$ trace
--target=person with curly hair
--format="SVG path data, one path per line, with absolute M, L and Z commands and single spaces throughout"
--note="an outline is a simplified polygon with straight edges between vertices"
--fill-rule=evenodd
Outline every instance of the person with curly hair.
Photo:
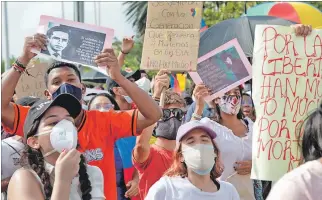
M 75 126 L 75 119 L 81 111 L 81 104 L 75 97 L 69 94 L 61 94 L 52 101 L 48 100 L 39 100 L 29 110 L 24 126 L 24 135 L 27 145 L 22 153 L 21 162 L 23 167 L 15 172 L 10 181 L 8 188 L 8 199 L 13 200 L 41 200 L 45 199 L 58 200 L 88 200 L 92 199 L 99 200 L 104 200 L 103 176 L 101 171 L 98 167 L 86 165 L 84 156 L 76 149 L 78 143 L 77 130 Z
M 174 156 L 174 161 L 172 165 L 162 178 L 151 187 L 146 198 L 148 200 L 194 200 L 198 199 L 207 200 L 239 200 L 239 196 L 233 185 L 227 182 L 215 180 L 220 176 L 222 172 L 221 168 L 220 153 L 218 148 L 213 140 L 216 138 L 216 132 L 204 122 L 196 121 L 191 121 L 181 126 L 178 131 L 176 138 L 176 148 Z

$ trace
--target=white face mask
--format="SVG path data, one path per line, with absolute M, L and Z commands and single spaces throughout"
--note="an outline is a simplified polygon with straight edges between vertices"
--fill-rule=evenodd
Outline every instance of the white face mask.
M 203 144 L 197 144 L 193 146 L 189 146 L 184 144 L 182 144 L 182 151 L 184 159 L 184 161 L 188 168 L 192 170 L 196 173 L 200 175 L 205 175 L 209 174 L 213 167 L 215 163 L 215 157 L 217 157 L 217 155 L 215 154 L 213 145 Z
M 123 95 L 122 95 L 126 101 L 127 103 L 132 104 L 133 103 L 133 99 L 132 101 L 131 97 Z
M 58 152 L 61 153 L 64 149 L 68 150 L 75 149 L 77 146 L 78 137 L 76 128 L 72 122 L 65 119 L 55 125 L 50 132 L 39 133 L 34 136 L 46 135 L 44 134 L 50 134 L 50 140 L 51 144 L 54 149 L 52 151 L 48 152 L 44 155 L 44 157 L 48 156 L 54 153 L 54 152 Z

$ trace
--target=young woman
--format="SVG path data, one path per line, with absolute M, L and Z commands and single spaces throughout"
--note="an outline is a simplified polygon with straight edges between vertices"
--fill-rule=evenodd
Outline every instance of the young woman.
M 116 172 L 117 194 L 118 198 L 117 200 L 126 200 L 130 198 L 133 200 L 137 199 L 135 197 L 138 193 L 138 184 L 139 178 L 137 172 L 133 166 L 131 158 L 131 154 L 136 142 L 136 137 L 131 137 L 125 138 L 120 139 L 115 142 L 114 151 L 115 164 Z M 111 110 L 120 110 L 119 106 L 113 97 L 105 93 L 95 95 L 89 102 L 88 105 L 89 110 L 98 110 L 104 112 Z
M 282 200 L 286 199 L 299 200 L 316 200 L 321 199 L 322 177 L 322 102 L 318 108 L 309 116 L 304 125 L 303 133 L 302 150 L 303 155 L 305 163 L 284 176 L 275 184 L 269 195 L 267 200 Z
M 24 133 L 27 144 L 22 156 L 23 167 L 15 172 L 11 179 L 8 189 L 8 200 L 42 200 L 46 199 L 57 200 L 101 200 L 105 199 L 103 190 L 103 176 L 101 170 L 97 167 L 86 165 L 84 158 L 76 149 L 78 141 L 77 136 L 77 130 L 74 124 L 74 120 L 81 111 L 81 105 L 75 97 L 69 94 L 61 94 L 52 101 L 42 100 L 37 101 L 29 110 L 24 126 Z
M 207 200 L 239 200 L 238 194 L 235 188 L 229 183 L 215 180 L 220 176 L 221 171 L 218 157 L 219 151 L 213 140 L 216 136 L 216 133 L 205 123 L 197 121 L 191 121 L 181 126 L 178 131 L 176 139 L 177 143 L 174 162 L 171 167 L 160 180 L 151 187 L 145 200 L 194 200 L 198 199 Z
M 213 107 L 212 112 L 214 117 L 212 119 L 206 118 L 201 119 L 202 114 L 205 102 L 204 102 L 203 98 L 208 95 L 208 90 L 205 85 L 197 85 L 195 89 L 194 94 L 196 101 L 195 113 L 192 116 L 192 120 L 200 120 L 205 123 L 208 123 L 211 128 L 216 131 L 217 135 L 215 141 L 221 151 L 222 159 L 225 167 L 223 173 L 220 178 L 220 180 L 227 181 L 233 184 L 237 190 L 241 199 L 244 200 L 253 200 L 262 198 L 262 189 L 260 181 L 252 181 L 250 177 L 252 162 L 252 130 L 253 124 L 252 120 L 248 118 L 244 118 L 241 109 L 241 99 L 242 89 L 241 87 L 237 87 L 229 91 L 223 96 L 220 98 L 215 99 L 210 107 Z

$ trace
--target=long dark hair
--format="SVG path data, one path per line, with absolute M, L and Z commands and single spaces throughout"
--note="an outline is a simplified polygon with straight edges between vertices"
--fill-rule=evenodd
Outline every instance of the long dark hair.
M 22 166 L 28 167 L 35 171 L 40 178 L 43 185 L 44 185 L 45 199 L 48 200 L 51 198 L 53 188 L 50 182 L 50 177 L 49 173 L 45 170 L 45 163 L 44 158 L 40 150 L 38 149 L 34 149 L 27 145 L 26 145 L 21 158 Z M 81 160 L 79 164 L 80 166 L 79 173 L 79 177 L 80 187 L 82 194 L 82 199 L 85 200 L 89 200 L 92 198 L 90 193 L 92 190 L 91 183 L 88 176 L 87 171 L 85 159 L 83 155 L 81 155 Z M 37 132 L 38 128 L 40 124 L 40 120 L 36 120 L 29 132 L 27 134 L 27 138 L 34 136 Z
M 306 162 L 314 160 L 316 160 L 322 157 L 322 101 L 320 105 L 312 114 L 311 114 L 306 118 L 303 129 L 301 128 L 303 131 L 302 152 L 303 152 L 304 161 Z
M 104 97 L 108 98 L 110 101 L 114 106 L 114 110 L 120 110 L 120 109 L 117 103 L 114 98 L 110 95 L 106 93 L 101 93 L 99 94 L 98 94 L 91 98 L 91 99 L 88 103 L 88 108 L 90 109 L 92 103 L 94 99 L 101 96 Z

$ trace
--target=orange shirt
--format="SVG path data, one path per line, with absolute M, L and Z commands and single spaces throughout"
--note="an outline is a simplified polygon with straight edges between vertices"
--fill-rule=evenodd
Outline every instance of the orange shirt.
M 157 182 L 170 167 L 172 164 L 174 159 L 173 158 L 173 151 L 170 151 L 162 148 L 155 145 L 151 145 L 150 152 L 149 156 L 146 161 L 142 163 L 138 163 L 133 156 L 133 152 L 132 155 L 132 161 L 136 169 L 138 170 L 140 179 L 139 182 L 139 190 L 141 200 L 145 199 L 146 195 L 147 195 L 149 190 L 155 182 Z
M 84 152 L 84 156 L 90 165 L 98 166 L 101 169 L 104 176 L 104 192 L 107 200 L 113 200 L 117 199 L 115 162 L 114 157 L 114 142 L 118 139 L 123 137 L 136 136 L 137 112 L 137 110 L 130 110 L 132 111 L 120 112 L 113 112 L 85 111 L 85 113 L 81 123 L 78 129 L 78 138 L 81 149 L 80 151 Z M 12 131 L 7 127 L 3 127 L 6 132 L 23 136 L 23 126 L 29 109 L 30 108 L 14 104 L 15 116 L 14 127 Z

